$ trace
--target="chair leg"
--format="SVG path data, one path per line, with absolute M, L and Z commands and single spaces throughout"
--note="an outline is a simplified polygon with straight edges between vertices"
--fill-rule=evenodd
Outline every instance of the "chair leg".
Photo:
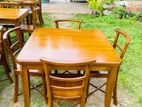
M 21 36 L 22 41 L 24 44 L 24 33 L 22 31 Z
M 18 97 L 18 93 L 19 83 L 18 75 L 15 74 L 15 80 L 14 93 L 14 98 L 13 99 L 14 103 L 17 102 Z
M 119 71 L 118 73 L 119 69 L 118 68 L 117 73 L 116 80 L 113 92 L 113 101 L 114 105 L 118 106 L 116 105 L 118 105 L 117 94 L 117 85 L 118 75 Z
M 43 85 L 43 93 L 46 104 L 48 103 L 48 101 L 46 89 L 45 77 L 43 75 L 42 79 Z
M 58 74 L 58 70 L 55 70 L 55 74 Z
M 80 107 L 85 107 L 86 99 L 87 98 L 81 98 L 80 103 Z
M 40 24 L 41 27 L 44 23 L 42 15 L 41 11 L 40 13 L 39 11 L 38 16 Z
M 116 105 L 118 105 L 117 96 L 117 82 L 116 82 L 114 87 L 113 96 L 113 101 L 114 105 L 118 106 Z
M 80 72 L 78 69 L 77 74 L 81 74 L 81 70 Z
M 3 58 L 1 58 L 5 71 L 5 72 L 7 76 L 8 80 L 10 80 L 10 83 L 13 83 L 13 81 L 9 73 L 11 72 L 11 71 L 7 63 L 6 58 L 4 54 L 4 51 L 1 56 Z

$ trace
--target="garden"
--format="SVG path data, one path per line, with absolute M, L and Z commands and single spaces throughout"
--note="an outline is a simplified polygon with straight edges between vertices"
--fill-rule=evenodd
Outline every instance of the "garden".
M 141 12 L 130 12 L 126 11 L 126 9 L 125 5 L 121 5 L 117 7 L 114 8 L 110 6 L 114 3 L 114 0 L 88 0 L 89 8 L 93 9 L 91 14 L 72 14 L 70 18 L 71 19 L 78 20 L 82 20 L 83 22 L 81 26 L 81 29 L 99 29 L 103 31 L 111 43 L 113 43 L 115 33 L 114 29 L 119 28 L 126 32 L 130 35 L 131 41 L 131 42 L 122 63 L 119 71 L 118 82 L 118 96 L 119 106 L 122 107 L 141 107 L 142 105 L 142 92 L 141 94 L 142 86 L 142 55 L 142 50 L 141 52 L 142 46 L 142 16 Z M 11 107 L 13 104 L 12 100 L 14 84 L 9 84 L 9 81 L 5 81 L 0 83 L 0 107 Z M 46 107 L 46 105 L 43 98 L 42 98 L 40 94 L 35 91 L 33 91 L 31 97 L 32 101 L 31 103 L 32 107 L 41 107 Z M 54 23 L 53 21 L 58 18 L 52 14 L 48 13 L 43 13 L 43 17 L 45 22 L 44 27 L 47 28 L 51 28 L 55 27 Z M 23 106 L 23 99 L 22 94 L 19 98 L 19 99 L 18 103 L 14 104 L 15 107 L 19 107 Z M 0 79 L 5 78 L 5 74 L 4 71 L 3 66 L 0 66 Z M 33 81 L 35 85 L 41 82 L 41 80 L 33 78 L 32 77 L 32 83 Z M 62 106 L 65 107 L 70 107 L 70 105 L 66 103 L 63 103 Z M 109 4 L 110 7 L 105 8 L 103 7 L 105 3 Z M 14 78 L 14 74 L 11 74 L 12 78 Z M 93 107 L 88 104 L 87 107 Z M 104 10 L 108 10 L 107 12 L 104 12 Z M 58 15 L 62 15 L 60 14 L 55 14 Z M 21 87 L 20 85 L 20 89 L 21 91 Z M 126 103 L 125 101 L 121 100 L 126 100 Z M 71 25 L 74 26 L 74 24 Z M 9 61 L 11 64 L 10 60 Z M 12 69 L 12 64 L 11 67 Z M 120 102 L 122 101 L 123 103 Z

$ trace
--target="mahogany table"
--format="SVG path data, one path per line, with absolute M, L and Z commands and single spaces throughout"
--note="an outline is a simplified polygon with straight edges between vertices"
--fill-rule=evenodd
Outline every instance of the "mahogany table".
M 15 26 L 19 26 L 21 21 L 28 15 L 28 9 L 20 9 L 6 8 L 0 8 L 0 23 L 3 24 L 15 24 Z
M 109 79 L 107 81 L 105 99 L 105 104 L 104 102 L 105 107 L 110 107 L 111 98 L 114 86 L 116 80 L 117 70 L 121 62 L 120 58 L 102 31 L 94 29 L 95 30 L 72 30 L 66 29 L 40 28 L 36 28 L 29 39 L 19 54 L 17 58 L 17 62 L 20 64 L 21 68 L 22 85 L 23 89 L 24 99 L 24 106 L 26 107 L 30 107 L 30 101 L 29 80 L 28 69 L 38 69 L 42 70 L 43 69 L 40 60 L 41 57 L 45 57 L 58 61 L 62 63 L 86 61 L 96 59 L 97 62 L 93 66 L 92 70 L 106 70 L 110 71 L 109 75 Z

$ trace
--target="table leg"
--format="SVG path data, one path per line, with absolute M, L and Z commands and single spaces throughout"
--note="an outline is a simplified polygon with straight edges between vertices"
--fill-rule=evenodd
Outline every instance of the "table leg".
M 30 86 L 29 77 L 29 73 L 27 69 L 25 68 L 27 67 L 21 66 L 21 72 L 22 86 L 23 90 L 24 102 L 24 107 L 30 107 L 30 87 L 29 84 Z
M 106 91 L 105 98 L 105 107 L 110 107 L 111 102 L 112 94 L 114 87 L 116 79 L 117 73 L 118 65 L 115 65 L 112 69 L 109 74 L 109 76 L 107 80 L 106 90 L 105 93 Z

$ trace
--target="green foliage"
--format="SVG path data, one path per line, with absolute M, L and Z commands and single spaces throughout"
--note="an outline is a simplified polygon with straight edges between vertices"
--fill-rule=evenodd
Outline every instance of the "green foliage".
M 126 18 L 127 12 L 125 11 L 125 7 L 123 6 L 119 6 L 113 9 L 113 14 L 114 14 L 116 18 L 122 19 L 123 17 Z
M 88 5 L 93 11 L 98 12 L 101 16 L 102 14 L 103 7 L 102 9 L 103 4 L 107 2 L 107 0 L 87 0 L 88 4 Z
M 109 3 L 113 3 L 117 0 L 109 0 Z
M 114 29 L 116 28 L 120 28 L 129 34 L 131 38 L 131 42 L 129 47 L 127 51 L 122 64 L 120 68 L 118 84 L 124 88 L 129 93 L 128 96 L 135 96 L 130 98 L 132 98 L 132 101 L 130 101 L 134 104 L 125 106 L 128 107 L 141 107 L 142 103 L 142 94 L 140 93 L 139 93 L 142 88 L 142 71 L 141 73 L 142 67 L 142 50 L 141 52 L 142 46 L 142 30 L 140 30 L 142 27 L 142 23 L 138 21 L 136 21 L 132 19 L 117 19 L 112 15 L 100 17 L 94 18 L 93 15 L 86 14 L 82 15 L 83 14 L 79 14 L 75 16 L 77 20 L 78 19 L 83 20 L 84 23 L 82 24 L 81 28 L 84 29 L 100 29 L 103 31 L 110 41 L 111 42 L 113 42 L 114 36 L 115 34 Z
M 53 25 L 55 19 L 48 14 L 47 13 L 43 13 L 44 25 L 43 27 L 48 28 L 53 28 L 54 27 L 54 23 Z
M 142 13 L 140 12 L 129 12 L 125 10 L 125 6 L 119 6 L 114 9 L 113 10 L 113 14 L 116 18 L 123 19 L 121 18 L 126 18 L 129 19 L 127 18 L 135 20 L 140 21 L 142 22 Z
M 132 19 L 139 21 L 141 21 L 142 23 L 142 13 L 140 12 L 134 12 L 133 15 Z
M 103 5 L 106 3 L 112 3 L 116 0 L 87 0 L 88 4 L 89 7 L 95 12 L 99 13 L 99 15 L 102 15 L 103 9 Z

